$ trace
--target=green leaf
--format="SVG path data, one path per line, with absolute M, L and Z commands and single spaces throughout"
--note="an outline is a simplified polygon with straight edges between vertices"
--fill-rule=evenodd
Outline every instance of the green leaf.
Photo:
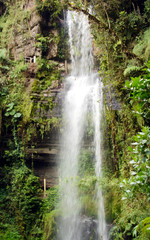
M 6 113 L 5 114 L 6 117 L 10 116 L 10 113 L 8 112 Z
M 134 227 L 132 233 L 133 237 L 136 237 L 137 235 L 137 231 L 138 225 Z
M 8 106 L 7 111 L 8 111 L 12 110 L 15 104 L 13 102 L 7 105 L 7 108 Z
M 17 112 L 14 116 L 14 118 L 20 118 L 22 114 L 18 112 L 18 114 Z
M 142 224 L 146 225 L 144 224 L 150 224 L 150 217 L 145 218 L 142 222 Z
M 125 86 L 128 88 L 130 88 L 130 82 L 126 80 L 125 82 Z
M 13 109 L 10 113 L 11 116 L 15 115 L 16 111 L 14 110 Z
M 128 146 L 128 150 L 133 152 L 133 148 L 130 146 Z

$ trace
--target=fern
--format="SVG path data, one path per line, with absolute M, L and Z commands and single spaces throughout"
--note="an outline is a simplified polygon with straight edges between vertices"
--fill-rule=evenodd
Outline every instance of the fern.
M 132 75 L 136 72 L 138 72 L 141 68 L 142 67 L 134 66 L 129 65 L 124 71 L 124 76 L 128 76 L 132 74 Z
M 148 59 L 150 56 L 150 27 L 149 29 L 145 31 L 143 36 L 142 38 L 137 45 L 136 44 L 133 50 L 133 53 L 137 55 L 138 56 L 140 56 L 147 60 L 148 60 Z

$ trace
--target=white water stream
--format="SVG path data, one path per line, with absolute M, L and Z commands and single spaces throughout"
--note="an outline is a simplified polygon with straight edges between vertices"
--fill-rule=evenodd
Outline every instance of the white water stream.
M 98 179 L 101 177 L 101 135 L 100 126 L 102 107 L 102 84 L 96 73 L 94 73 L 93 68 L 92 42 L 88 18 L 83 13 L 79 13 L 68 11 L 67 18 L 69 37 L 71 60 L 71 73 L 66 80 L 66 90 L 64 108 L 64 124 L 62 142 L 60 173 L 61 195 L 62 203 L 61 201 L 62 218 L 60 222 L 60 231 L 58 235 L 58 240 L 82 240 L 81 213 L 81 209 L 82 207 L 80 202 L 77 181 L 78 181 L 79 161 L 79 155 L 80 153 L 86 126 L 86 119 L 89 109 L 93 117 L 94 134 L 93 139 L 95 155 L 95 173 Z M 107 240 L 104 207 L 102 193 L 97 184 L 97 191 L 96 195 L 98 203 L 98 232 L 99 236 L 98 239 Z

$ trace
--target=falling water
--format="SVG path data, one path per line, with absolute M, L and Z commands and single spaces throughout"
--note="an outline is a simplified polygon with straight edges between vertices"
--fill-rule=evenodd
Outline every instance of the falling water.
M 95 170 L 96 176 L 98 180 L 102 177 L 101 164 L 102 166 L 102 158 L 101 147 L 102 143 L 101 142 L 102 138 L 101 133 L 101 126 L 100 126 L 102 110 L 103 110 L 103 99 L 102 84 L 101 80 L 99 83 L 98 78 L 94 87 L 93 96 L 93 121 L 95 128 L 94 135 L 95 155 L 95 161 L 96 159 L 95 166 Z M 98 210 L 98 232 L 99 238 L 103 240 L 107 240 L 108 239 L 107 235 L 107 231 L 106 227 L 105 218 L 104 206 L 102 192 L 100 188 L 97 183 L 97 200 L 99 205 Z
M 79 13 L 68 11 L 67 20 L 69 36 L 71 63 L 71 74 L 67 78 L 65 83 L 66 89 L 64 108 L 64 127 L 63 129 L 61 157 L 60 172 L 61 196 L 62 200 L 61 202 L 62 218 L 60 224 L 60 229 L 58 239 L 61 240 L 82 240 L 81 215 L 81 209 L 82 207 L 79 198 L 78 186 L 77 186 L 79 166 L 79 156 L 84 137 L 86 122 L 86 118 L 89 108 L 93 115 L 93 121 L 95 132 L 93 141 L 95 146 L 95 172 L 98 179 L 101 175 L 101 155 L 100 148 L 101 142 L 100 125 L 102 102 L 102 84 L 96 73 L 93 72 L 93 67 L 92 43 L 90 29 L 87 16 L 82 13 Z M 98 215 L 99 220 L 98 229 L 99 238 L 105 240 L 107 239 L 105 232 L 106 232 L 105 218 L 102 194 L 101 190 L 97 190 L 97 200 L 99 204 Z

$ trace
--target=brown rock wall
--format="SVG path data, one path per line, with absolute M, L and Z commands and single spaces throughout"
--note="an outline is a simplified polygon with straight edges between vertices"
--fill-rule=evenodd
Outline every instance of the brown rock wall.
M 20 29 L 15 28 L 14 40 L 11 44 L 11 53 L 14 57 L 15 60 L 19 60 L 21 57 L 28 58 L 26 57 L 41 56 L 41 53 L 42 55 L 41 49 L 36 46 L 36 35 L 41 33 L 40 23 L 42 20 L 35 10 L 33 10 L 33 13 L 32 11 L 29 21 L 28 19 L 28 24 L 24 22 Z M 53 40 L 49 43 L 48 48 L 47 59 L 49 59 L 56 58 L 58 53 L 58 45 L 56 39 L 58 36 L 58 31 L 53 29 L 52 29 L 50 30 L 49 31 L 49 35 Z
M 33 9 L 34 7 L 35 9 L 36 4 L 36 0 L 25 0 L 25 1 L 22 6 L 23 10 L 25 8 L 29 10 Z
M 36 11 L 33 11 L 33 12 L 30 17 L 30 19 L 27 26 L 24 22 L 22 27 L 23 31 L 18 30 L 18 32 L 16 29 L 16 33 L 14 37 L 14 42 L 12 47 L 11 52 L 14 57 L 15 60 L 19 60 L 22 55 L 24 58 L 29 57 L 36 56 L 40 56 L 41 54 L 41 50 L 35 46 L 36 40 L 36 35 L 40 33 L 40 21 L 41 19 L 39 15 L 37 15 Z
M 50 187 L 58 183 L 58 176 L 57 167 L 59 156 L 59 133 L 55 132 L 55 130 L 53 130 L 43 139 L 37 137 L 37 147 L 34 151 L 29 147 L 28 153 L 29 155 L 28 163 L 30 166 L 33 161 L 34 170 L 35 174 L 40 178 L 41 183 L 43 183 L 43 179 L 47 179 L 47 187 Z M 27 58 L 31 58 L 34 56 L 41 56 L 41 49 L 36 47 L 36 35 L 41 33 L 41 24 L 42 19 L 37 13 L 35 9 L 35 0 L 26 0 L 22 7 L 22 12 L 27 10 L 30 11 L 30 18 L 22 23 L 22 26 L 19 26 L 19 29 L 15 28 L 14 40 L 11 47 L 11 52 L 15 60 L 19 60 L 21 56 L 22 57 Z M 41 101 L 41 96 L 45 99 L 42 103 L 47 100 L 47 98 L 51 97 L 55 99 L 56 107 L 52 110 L 45 111 L 44 109 L 39 109 L 40 113 L 38 114 L 47 118 L 51 118 L 53 116 L 57 118 L 61 118 L 61 114 L 63 94 L 62 87 L 59 80 L 54 80 L 49 88 L 39 93 L 30 93 L 31 88 L 34 83 L 34 79 L 36 76 L 37 67 L 36 63 L 31 62 L 29 66 L 25 76 L 26 78 L 25 82 L 26 90 L 31 94 L 34 101 Z M 57 57 L 58 51 L 58 47 L 57 38 L 59 34 L 57 30 L 52 29 L 47 22 L 46 31 L 49 36 L 50 40 L 48 47 L 47 59 L 52 59 Z M 64 77 L 65 71 L 65 63 L 58 63 L 58 68 Z

